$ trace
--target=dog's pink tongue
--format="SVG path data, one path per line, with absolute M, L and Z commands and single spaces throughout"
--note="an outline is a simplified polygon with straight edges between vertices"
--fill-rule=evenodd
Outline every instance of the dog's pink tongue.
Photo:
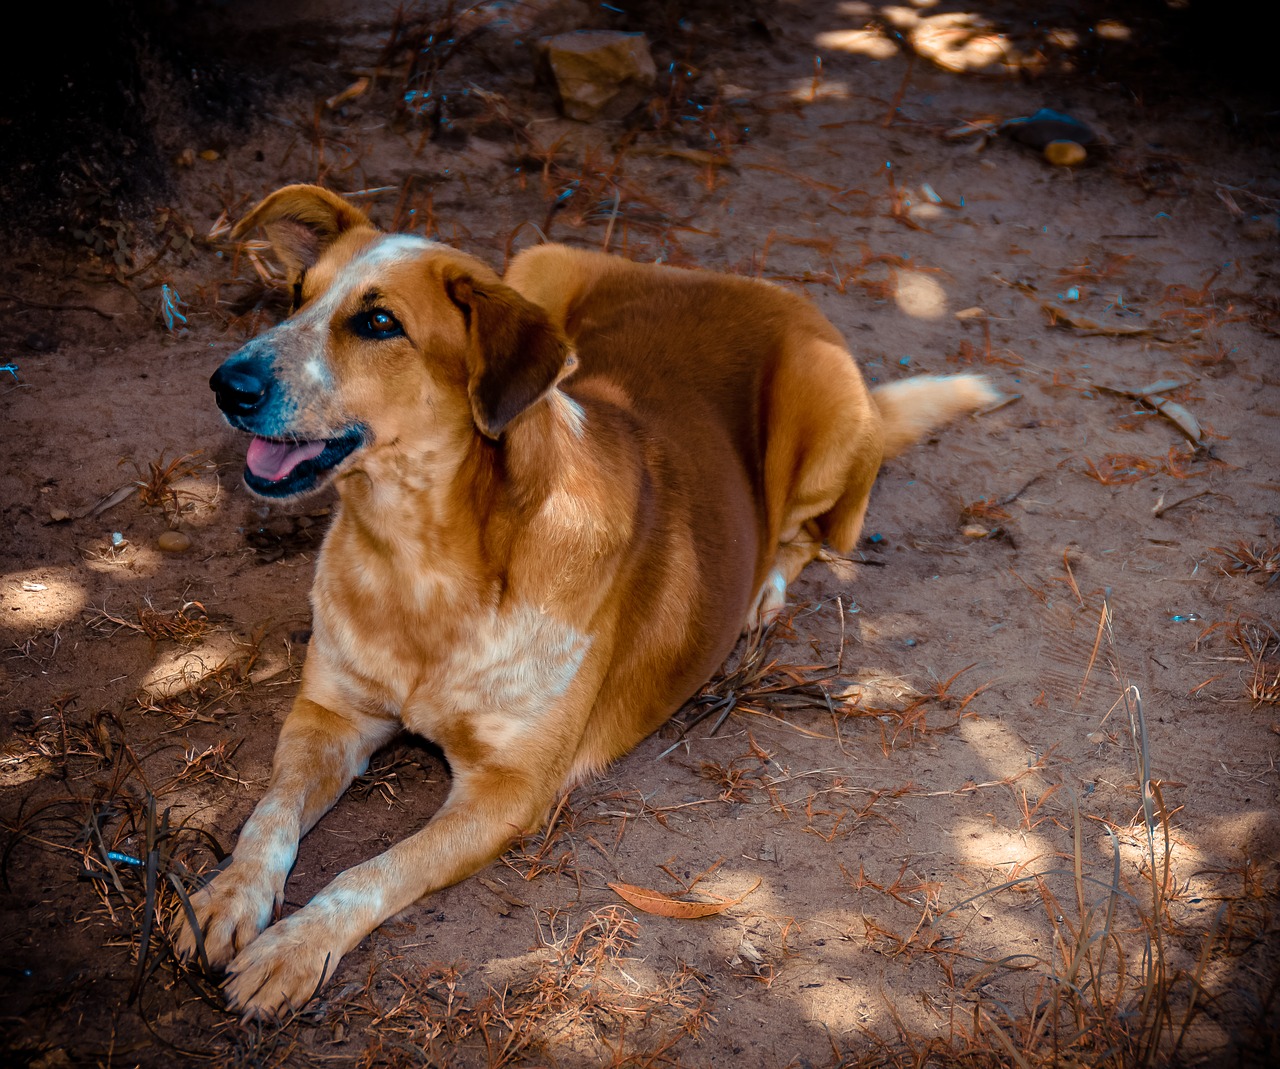
M 271 481 L 277 481 L 285 477 L 299 464 L 320 454 L 326 448 L 324 440 L 298 443 L 277 442 L 254 436 L 248 448 L 246 458 L 247 467 L 255 476 Z

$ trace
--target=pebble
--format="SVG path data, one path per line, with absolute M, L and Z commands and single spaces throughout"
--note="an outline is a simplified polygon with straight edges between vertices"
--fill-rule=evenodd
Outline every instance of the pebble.
M 1085 148 L 1077 142 L 1068 140 L 1056 140 L 1045 145 L 1043 152 L 1046 160 L 1053 165 L 1069 167 L 1076 166 L 1084 162 L 1087 156 Z
M 63 508 L 52 508 L 49 513 L 51 522 L 63 522 L 70 519 L 70 512 Z
M 163 552 L 176 554 L 188 552 L 192 545 L 191 538 L 185 532 L 170 530 L 160 535 L 157 541 L 158 548 Z
M 981 525 L 975 524 L 970 524 L 963 527 L 961 532 L 966 538 L 978 539 L 987 537 L 990 533 L 989 529 Z

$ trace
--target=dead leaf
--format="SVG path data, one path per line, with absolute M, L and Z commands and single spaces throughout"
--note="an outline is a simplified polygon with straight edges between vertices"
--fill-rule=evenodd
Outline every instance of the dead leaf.
M 1193 442 L 1197 443 L 1201 441 L 1202 433 L 1199 423 L 1192 413 L 1182 405 L 1159 396 L 1152 395 L 1145 398 L 1159 412 L 1176 425 Z
M 678 919 L 695 919 L 720 913 L 729 908 L 740 903 L 760 885 L 761 878 L 757 877 L 755 883 L 738 897 L 731 899 L 722 899 L 717 902 L 699 902 L 676 899 L 657 891 L 628 884 L 608 883 L 609 887 L 630 904 L 647 913 Z
M 1065 325 L 1090 335 L 1119 336 L 1133 336 L 1151 334 L 1153 329 L 1149 326 L 1118 326 L 1102 324 L 1065 307 L 1054 301 L 1036 300 L 1041 308 L 1051 317 L 1052 325 Z
M 367 91 L 370 85 L 370 79 L 366 77 L 360 77 L 341 91 L 325 101 L 326 107 L 330 110 L 335 110 L 344 104 L 359 97 Z
M 136 482 L 125 485 L 107 495 L 79 514 L 79 518 L 95 517 L 124 501 L 138 490 L 140 485 Z
M 1150 335 L 1161 341 L 1167 342 L 1171 340 L 1156 333 L 1155 328 L 1149 325 L 1137 326 L 1124 326 L 1104 324 L 1091 319 L 1054 301 L 1042 299 L 1031 284 L 1021 280 L 1010 281 L 997 274 L 992 276 L 995 280 L 1016 290 L 1033 301 L 1050 316 L 1052 326 L 1065 326 L 1082 332 L 1087 336 L 1097 335 L 1119 337 L 1128 337 Z
M 1162 380 L 1137 389 L 1099 385 L 1098 388 L 1107 392 L 1134 398 L 1150 405 L 1172 422 L 1195 444 L 1202 440 L 1202 431 L 1197 419 L 1186 407 L 1160 395 L 1163 393 L 1188 384 L 1177 380 Z
M 527 908 L 528 903 L 507 891 L 502 885 L 491 879 L 482 876 L 477 877 L 478 881 L 506 904 L 516 908 Z

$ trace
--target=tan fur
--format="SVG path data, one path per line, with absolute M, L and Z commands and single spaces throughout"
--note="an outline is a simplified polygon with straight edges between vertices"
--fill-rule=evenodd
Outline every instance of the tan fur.
M 256 343 L 270 355 L 274 386 L 291 401 L 289 435 L 326 439 L 355 423 L 367 429 L 365 443 L 332 471 L 342 501 L 318 562 L 313 590 L 314 630 L 298 699 L 281 732 L 269 789 L 243 829 L 229 868 L 192 898 L 209 961 L 228 970 L 228 1001 L 253 1016 L 299 1007 L 370 930 L 423 895 L 475 873 L 520 833 L 538 827 L 558 793 L 625 753 L 668 718 L 718 668 L 744 626 L 783 606 L 786 586 L 828 541 L 839 551 L 853 548 L 882 456 L 946 418 L 990 400 L 991 391 L 975 377 L 916 381 L 870 395 L 837 330 L 808 301 L 760 281 L 647 265 L 549 244 L 520 254 L 503 282 L 475 259 L 442 246 L 378 234 L 354 208 L 314 187 L 287 187 L 256 208 L 243 225 L 264 224 L 302 281 L 302 307 Z M 450 797 L 431 822 L 386 852 L 341 874 L 303 909 L 270 926 L 300 839 L 402 725 L 440 744 L 454 776 Z M 372 294 L 403 323 L 404 336 L 373 342 L 348 326 Z M 184 923 L 177 944 L 190 957 L 196 936 Z

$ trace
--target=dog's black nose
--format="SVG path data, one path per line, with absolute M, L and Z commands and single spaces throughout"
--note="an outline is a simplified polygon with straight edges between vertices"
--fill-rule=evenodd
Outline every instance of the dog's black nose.
M 246 416 L 252 414 L 262 403 L 269 389 L 269 382 L 243 367 L 236 368 L 223 364 L 211 375 L 210 386 L 215 393 L 218 407 L 228 414 Z

